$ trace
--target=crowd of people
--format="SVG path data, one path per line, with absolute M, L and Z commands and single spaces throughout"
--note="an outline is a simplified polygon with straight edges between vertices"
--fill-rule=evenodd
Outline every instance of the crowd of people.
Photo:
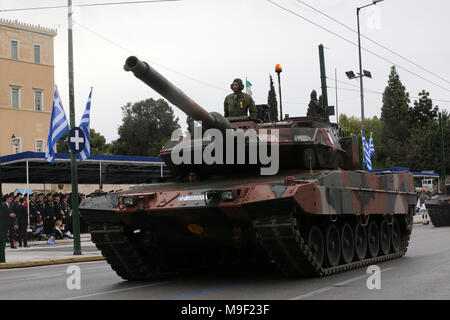
M 68 238 L 73 238 L 72 233 L 72 221 L 71 194 L 53 193 L 46 194 L 42 193 L 36 194 L 26 195 L 10 193 L 3 197 L 4 232 L 11 248 L 23 247 L 29 247 L 28 240 L 50 240 Z M 80 201 L 86 196 L 79 194 Z

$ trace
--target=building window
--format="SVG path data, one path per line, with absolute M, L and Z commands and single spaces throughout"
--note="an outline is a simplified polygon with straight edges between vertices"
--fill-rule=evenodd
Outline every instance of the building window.
M 43 145 L 44 147 L 44 141 L 41 139 L 36 139 L 36 152 L 43 152 L 44 150 Z
M 40 57 L 40 47 L 41 49 L 40 45 L 34 45 L 34 61 L 35 63 L 39 63 L 41 62 Z
M 19 109 L 20 105 L 20 88 L 16 87 L 11 87 L 11 107 L 15 109 Z
M 18 41 L 16 40 L 11 40 L 11 59 L 17 60 L 18 58 Z
M 43 101 L 42 96 L 42 91 L 40 90 L 34 90 L 34 110 L 38 111 L 42 111 L 43 110 L 42 101 Z
M 14 154 L 22 152 L 21 151 L 21 138 L 17 138 L 17 137 L 13 139 L 13 152 Z

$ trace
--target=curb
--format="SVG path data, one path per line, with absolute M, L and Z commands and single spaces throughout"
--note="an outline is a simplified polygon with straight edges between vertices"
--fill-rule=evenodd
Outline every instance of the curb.
M 78 262 L 83 262 L 96 261 L 105 260 L 105 257 L 101 256 L 80 257 L 70 258 L 56 259 L 37 261 L 18 262 L 14 263 L 4 263 L 0 264 L 0 269 L 7 269 L 16 268 L 29 267 L 40 266 L 51 265 L 71 263 Z

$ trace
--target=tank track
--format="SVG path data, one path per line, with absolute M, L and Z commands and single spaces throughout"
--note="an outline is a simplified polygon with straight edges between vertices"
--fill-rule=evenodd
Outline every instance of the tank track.
M 272 259 L 276 261 L 283 274 L 287 276 L 326 276 L 370 265 L 405 256 L 409 242 L 410 235 L 404 232 L 401 241 L 400 248 L 398 252 L 337 266 L 326 268 L 320 267 L 297 227 L 297 220 L 291 215 L 278 215 L 278 216 L 259 218 L 253 219 L 253 225 L 259 242 L 268 253 Z
M 92 240 L 115 272 L 124 279 L 133 281 L 158 279 L 170 274 L 162 272 L 158 262 L 157 256 L 152 257 L 152 263 L 143 260 L 143 256 L 138 245 L 132 243 L 128 237 L 124 233 L 120 225 L 110 224 L 100 224 L 96 225 L 90 225 L 90 229 Z

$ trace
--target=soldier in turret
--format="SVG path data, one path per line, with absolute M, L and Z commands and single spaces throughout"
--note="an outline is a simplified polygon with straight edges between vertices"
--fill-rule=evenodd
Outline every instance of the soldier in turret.
M 247 94 L 242 92 L 244 86 L 242 80 L 237 78 L 233 82 L 230 87 L 234 92 L 225 98 L 224 105 L 224 117 L 232 117 L 247 116 L 249 110 L 251 119 L 257 119 L 258 113 L 257 109 L 253 100 L 251 96 Z
M 317 99 L 317 93 L 314 89 L 311 93 L 310 97 L 311 99 L 309 104 L 308 107 L 307 115 L 308 117 L 313 116 L 322 116 L 323 114 L 323 109 L 321 101 Z

